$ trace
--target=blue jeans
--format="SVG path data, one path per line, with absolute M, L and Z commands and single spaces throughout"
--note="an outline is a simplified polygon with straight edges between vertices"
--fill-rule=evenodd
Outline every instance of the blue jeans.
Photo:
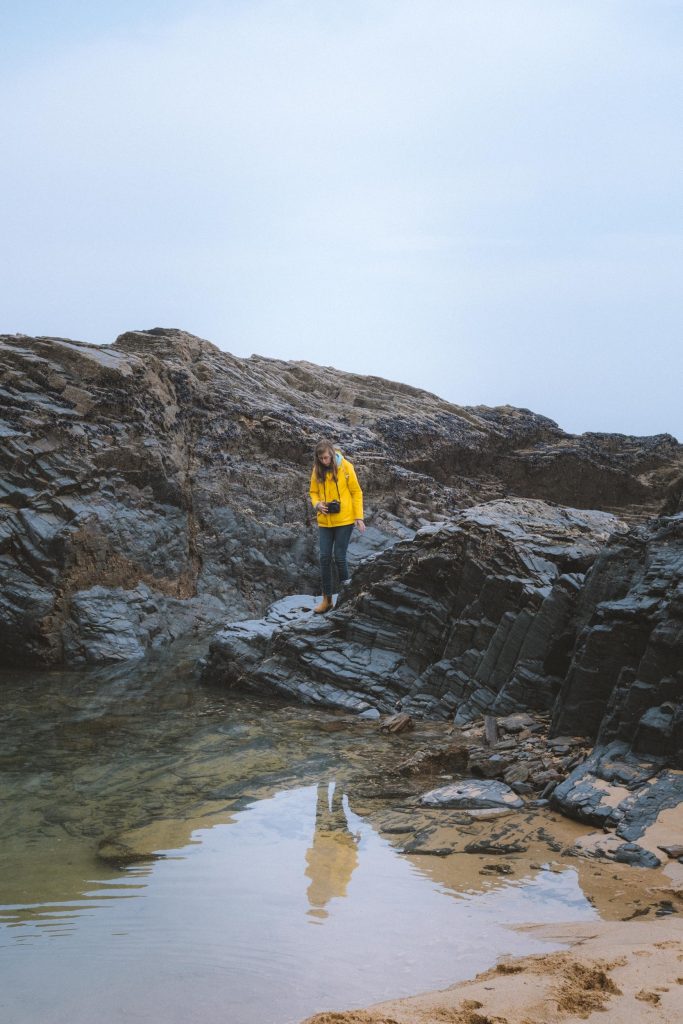
M 354 524 L 349 524 L 344 526 L 330 527 L 319 527 L 320 564 L 323 595 L 331 597 L 333 592 L 332 585 L 332 557 L 334 560 L 340 581 L 348 579 L 349 575 L 347 560 L 347 551 Z

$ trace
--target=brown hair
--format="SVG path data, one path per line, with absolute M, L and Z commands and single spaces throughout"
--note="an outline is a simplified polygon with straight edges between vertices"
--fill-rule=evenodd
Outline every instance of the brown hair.
M 321 461 L 321 456 L 329 450 L 332 457 L 329 469 L 332 474 L 334 480 L 337 481 L 337 471 L 334 445 L 330 440 L 323 438 L 316 444 L 314 452 L 314 460 L 313 469 L 317 478 L 320 483 L 324 482 L 326 473 L 328 469 Z

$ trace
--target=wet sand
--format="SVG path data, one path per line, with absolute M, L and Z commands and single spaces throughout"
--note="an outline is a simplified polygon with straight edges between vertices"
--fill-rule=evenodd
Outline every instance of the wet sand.
M 305 1024 L 573 1024 L 582 1020 L 604 1024 L 635 1024 L 640 1021 L 655 1024 L 680 1024 L 683 1019 L 683 921 L 677 914 L 645 922 L 599 922 L 528 926 L 523 929 L 536 937 L 569 945 L 566 951 L 505 960 L 474 979 L 440 991 L 382 1003 L 363 1011 L 327 1012 L 308 1018 Z
M 446 989 L 377 1004 L 367 1009 L 320 1013 L 308 1018 L 303 1024 L 572 1024 L 583 1020 L 612 1024 L 683 1024 L 683 864 L 670 859 L 657 869 L 637 868 L 592 856 L 577 856 L 578 850 L 593 850 L 605 836 L 551 812 L 508 814 L 502 820 L 474 821 L 464 828 L 446 820 L 430 832 L 427 846 L 410 857 L 441 885 L 472 889 L 497 885 L 489 870 L 504 863 L 507 878 L 520 877 L 532 867 L 559 872 L 574 868 L 583 891 L 602 919 L 586 923 L 526 924 L 513 929 L 565 949 L 502 961 L 472 980 L 459 982 Z M 463 854 L 463 831 L 471 838 L 524 843 L 524 854 L 501 857 Z M 680 809 L 676 809 L 648 834 L 648 846 L 662 855 L 656 844 L 680 834 Z M 447 857 L 428 856 L 429 849 L 449 846 L 453 853 Z

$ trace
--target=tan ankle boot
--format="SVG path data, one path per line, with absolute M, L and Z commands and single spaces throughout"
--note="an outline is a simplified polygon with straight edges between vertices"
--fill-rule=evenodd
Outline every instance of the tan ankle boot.
M 322 600 L 320 604 L 314 608 L 314 613 L 318 614 L 322 614 L 332 609 L 333 606 L 332 599 L 326 595 L 323 595 Z

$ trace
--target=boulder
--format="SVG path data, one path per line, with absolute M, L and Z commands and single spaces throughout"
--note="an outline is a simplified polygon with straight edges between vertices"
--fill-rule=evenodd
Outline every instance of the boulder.
M 496 808 L 511 810 L 521 809 L 524 805 L 523 801 L 506 785 L 500 782 L 485 780 L 470 779 L 451 784 L 428 792 L 420 797 L 420 804 L 427 807 L 444 808 L 455 808 L 469 810 Z

